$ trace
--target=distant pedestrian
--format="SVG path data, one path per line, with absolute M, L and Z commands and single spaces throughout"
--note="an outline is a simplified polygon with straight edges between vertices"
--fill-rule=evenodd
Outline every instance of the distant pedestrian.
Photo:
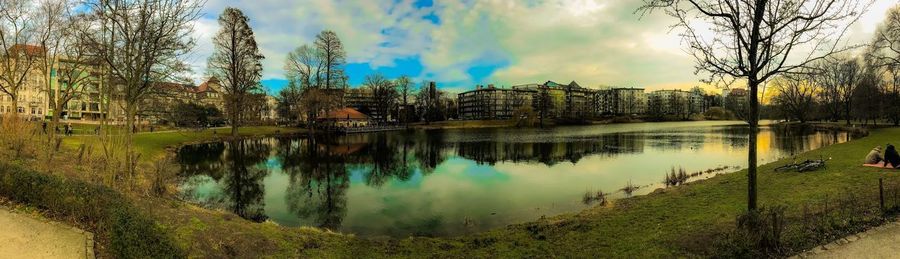
M 96 126 L 94 130 L 94 134 L 96 135 L 100 135 L 100 126 Z
M 137 133 L 137 129 L 136 125 L 133 125 L 132 131 L 133 133 Z
M 47 125 L 46 121 L 43 121 L 42 124 L 42 130 L 43 134 L 47 134 Z
M 151 133 L 154 132 L 154 127 L 152 124 L 149 129 Z
M 69 128 L 70 130 L 69 126 L 70 127 L 67 123 L 65 126 L 64 124 L 63 134 L 67 136 L 69 135 Z

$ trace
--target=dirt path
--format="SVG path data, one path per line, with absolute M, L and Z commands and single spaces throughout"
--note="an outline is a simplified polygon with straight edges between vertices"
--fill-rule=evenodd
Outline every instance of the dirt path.
M 802 258 L 896 258 L 900 257 L 900 221 L 889 223 L 862 233 L 844 238 L 829 244 L 815 248 L 798 256 Z
M 30 216 L 12 212 L 5 208 L 0 207 L 0 246 L 0 258 L 94 258 L 93 243 L 93 234 L 56 222 L 51 222 Z

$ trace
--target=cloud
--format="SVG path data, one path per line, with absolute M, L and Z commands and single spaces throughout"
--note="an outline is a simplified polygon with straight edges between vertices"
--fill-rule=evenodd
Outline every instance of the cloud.
M 200 57 L 192 63 L 200 75 L 205 68 L 205 58 L 212 50 L 210 39 L 217 28 L 216 17 L 229 4 L 241 9 L 249 16 L 264 56 L 264 79 L 284 78 L 283 65 L 286 54 L 299 45 L 312 43 L 316 34 L 325 29 L 334 30 L 342 39 L 348 55 L 348 63 L 369 68 L 356 70 L 368 73 L 390 69 L 402 70 L 392 75 L 407 74 L 418 80 L 435 80 L 443 88 L 458 91 L 474 88 L 474 84 L 512 85 L 550 80 L 565 82 L 574 80 L 587 87 L 606 85 L 638 86 L 652 89 L 696 86 L 701 77 L 694 74 L 694 60 L 684 52 L 684 48 L 676 32 L 669 30 L 674 20 L 660 12 L 644 16 L 634 13 L 642 1 L 596 0 L 478 0 L 442 1 L 384 0 L 359 1 L 349 0 L 321 0 L 293 1 L 273 0 L 243 1 L 209 0 L 206 5 L 204 18 L 197 22 L 195 34 L 200 41 L 196 56 Z M 875 26 L 884 19 L 884 10 L 896 3 L 890 0 L 878 0 L 853 28 L 847 38 L 856 43 L 870 39 Z M 351 74 L 351 82 L 359 82 L 366 74 Z M 408 62 L 417 65 L 407 67 Z

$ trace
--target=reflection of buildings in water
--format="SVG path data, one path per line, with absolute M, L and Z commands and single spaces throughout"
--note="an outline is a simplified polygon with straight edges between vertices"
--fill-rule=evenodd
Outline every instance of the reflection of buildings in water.
M 571 139 L 561 142 L 498 142 L 492 141 L 464 142 L 458 143 L 457 155 L 481 163 L 492 165 L 502 161 L 520 162 L 527 161 L 535 161 L 549 165 L 553 165 L 560 162 L 566 162 L 576 163 L 586 156 L 595 155 L 615 156 L 619 154 L 640 153 L 644 151 L 644 140 L 643 136 L 627 133 L 617 133 L 613 134 L 606 134 L 591 138 Z

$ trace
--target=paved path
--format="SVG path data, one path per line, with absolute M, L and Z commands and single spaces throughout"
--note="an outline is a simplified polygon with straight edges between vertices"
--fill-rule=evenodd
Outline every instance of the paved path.
M 893 222 L 864 232 L 841 239 L 829 244 L 815 248 L 800 255 L 798 257 L 807 258 L 900 258 L 900 222 Z
M 56 222 L 51 222 L 26 215 L 12 212 L 0 206 L 0 245 L 0 258 L 94 258 L 93 243 L 93 234 Z

